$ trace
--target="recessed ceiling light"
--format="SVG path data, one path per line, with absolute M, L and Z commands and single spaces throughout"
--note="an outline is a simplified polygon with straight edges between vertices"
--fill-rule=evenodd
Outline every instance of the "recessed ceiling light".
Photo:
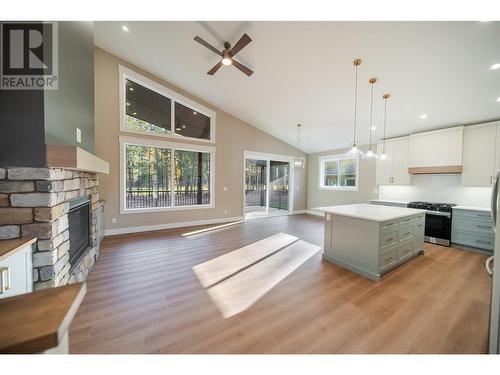
M 134 91 L 134 88 L 133 87 L 129 87 L 130 92 L 131 91 Z
M 427 117 L 427 115 L 425 114 L 423 114 L 419 116 L 421 120 L 422 119 L 426 119 Z
M 133 112 L 133 115 L 137 115 L 137 113 L 135 112 Z
M 500 102 L 500 97 L 499 97 L 495 100 L 498 102 Z
M 123 25 L 122 24 L 122 29 L 123 31 L 128 32 L 129 30 L 127 26 Z
M 130 106 L 130 103 L 128 102 L 125 104 L 128 106 Z
M 492 65 L 491 65 L 490 69 L 495 70 L 500 68 L 500 63 L 496 63 Z
M 180 131 L 182 129 L 178 127 L 174 129 L 177 131 Z
M 371 129 L 372 130 L 376 130 L 376 126 L 372 126 Z
M 192 113 L 195 115 L 198 113 L 195 111 Z
M 182 127 L 183 129 L 187 127 L 185 126 L 184 124 Z

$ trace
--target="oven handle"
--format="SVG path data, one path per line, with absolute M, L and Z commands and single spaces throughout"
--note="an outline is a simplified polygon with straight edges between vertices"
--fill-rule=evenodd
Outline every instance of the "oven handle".
M 497 207 L 498 209 L 498 186 L 500 178 L 500 170 L 496 175 L 495 179 L 492 193 L 491 204 L 491 213 L 493 221 L 493 228 L 496 233 Z
M 428 215 L 443 216 L 450 218 L 451 217 L 451 213 L 447 212 L 431 211 L 426 211 L 427 216 Z

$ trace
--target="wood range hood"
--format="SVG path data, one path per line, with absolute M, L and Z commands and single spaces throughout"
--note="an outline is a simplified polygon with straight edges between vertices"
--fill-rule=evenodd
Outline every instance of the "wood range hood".
M 93 154 L 79 147 L 72 145 L 46 145 L 46 162 L 48 167 L 55 168 L 71 169 L 88 172 L 96 173 L 109 174 L 109 163 Z
M 439 166 L 417 167 L 412 167 L 408 168 L 408 172 L 411 174 L 461 174 L 462 172 L 463 167 L 460 165 L 450 165 L 448 166 Z

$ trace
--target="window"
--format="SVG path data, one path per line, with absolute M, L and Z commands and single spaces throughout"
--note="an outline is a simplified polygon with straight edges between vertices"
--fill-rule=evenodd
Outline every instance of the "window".
M 215 112 L 206 107 L 124 67 L 120 65 L 120 127 L 122 131 L 127 132 L 140 133 L 173 138 L 195 140 L 201 142 L 215 142 Z
M 359 159 L 345 156 L 343 155 L 335 155 L 329 156 L 320 157 L 319 162 L 319 185 L 320 189 L 341 190 L 358 190 L 358 181 Z
M 213 163 L 215 151 L 212 147 L 191 146 L 150 139 L 137 139 L 120 136 L 122 173 L 121 206 L 122 213 L 130 212 L 187 208 L 213 207 Z

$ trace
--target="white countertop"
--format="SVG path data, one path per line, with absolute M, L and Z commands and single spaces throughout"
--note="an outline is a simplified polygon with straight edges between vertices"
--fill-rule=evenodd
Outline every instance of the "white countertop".
M 315 208 L 314 210 L 332 214 L 380 222 L 391 220 L 426 212 L 426 210 L 415 209 L 399 207 L 367 204 L 352 204 L 348 205 L 321 207 Z
M 370 202 L 390 203 L 398 204 L 402 204 L 406 205 L 410 202 L 408 201 L 391 200 L 381 199 L 371 199 Z
M 491 210 L 490 208 L 480 207 L 462 206 L 454 206 L 453 209 L 460 209 L 465 210 L 478 211 L 487 212 L 491 212 Z

